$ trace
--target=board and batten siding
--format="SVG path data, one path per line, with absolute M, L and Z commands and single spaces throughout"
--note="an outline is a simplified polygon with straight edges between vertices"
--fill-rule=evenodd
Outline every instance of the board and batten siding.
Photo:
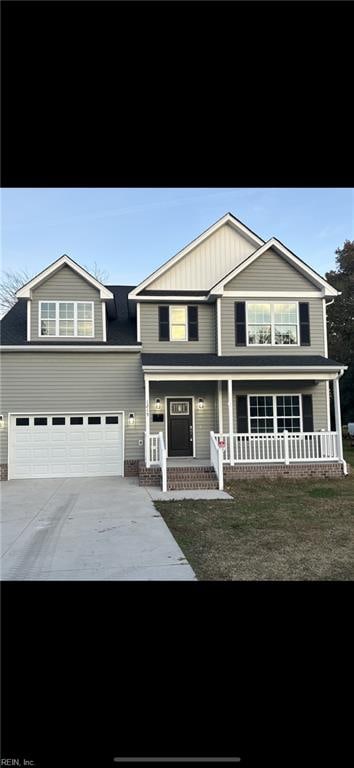
M 262 383 L 258 381 L 245 383 L 233 381 L 233 411 L 234 429 L 237 433 L 237 395 L 260 394 L 258 395 L 291 394 L 312 394 L 314 430 L 327 429 L 327 413 L 326 382 L 320 382 L 316 384 L 299 382 L 283 381 Z M 223 426 L 224 432 L 229 432 L 227 382 L 223 382 L 222 386 L 223 418 Z
M 318 290 L 318 286 L 304 276 L 280 255 L 276 253 L 273 249 L 269 249 L 237 275 L 224 286 L 224 291 L 261 290 L 294 291 L 298 290 L 301 292 Z
M 216 353 L 216 314 L 215 305 L 211 305 L 197 304 L 198 308 L 198 327 L 199 341 L 159 341 L 159 304 L 147 303 L 142 302 L 140 311 L 141 315 L 141 339 L 143 347 L 143 352 L 150 353 L 156 352 L 177 353 Z M 187 303 L 193 305 L 192 300 Z
M 99 291 L 68 266 L 64 265 L 59 271 L 52 275 L 44 282 L 36 288 L 32 290 L 31 313 L 31 341 L 46 338 L 39 336 L 39 301 L 44 301 L 48 300 L 57 301 L 94 301 L 94 337 L 90 337 L 90 340 L 103 341 L 102 313 L 102 309 Z M 72 337 L 60 337 L 60 341 L 64 343 L 72 341 Z
M 310 346 L 281 345 L 262 345 L 236 346 L 235 341 L 235 301 L 260 302 L 275 302 L 280 303 L 284 302 L 297 301 L 296 296 L 294 299 L 277 297 L 276 299 L 272 298 L 247 297 L 247 299 L 243 299 L 242 296 L 237 298 L 224 296 L 221 300 L 222 355 L 247 355 L 251 356 L 264 355 L 292 355 L 311 354 L 324 355 L 325 351 L 323 317 L 323 306 L 321 298 L 308 298 L 302 297 L 297 300 L 309 302 L 310 328 Z
M 257 246 L 239 233 L 229 224 L 225 224 L 193 249 L 165 272 L 149 284 L 149 290 L 177 290 L 181 289 L 188 290 L 196 290 L 209 289 L 220 280 L 239 263 L 249 255 L 255 251 Z
M 67 413 L 93 411 L 98 413 L 106 411 L 125 411 L 125 459 L 142 459 L 144 455 L 144 447 L 138 445 L 138 440 L 144 438 L 145 425 L 144 386 L 140 353 L 68 353 L 3 352 L 2 356 L 1 409 L 5 419 L 5 426 L 0 432 L 1 463 L 7 463 L 8 412 L 36 412 L 49 413 L 59 411 Z M 130 412 L 134 412 L 136 421 L 135 426 L 129 426 L 128 417 Z
M 162 382 L 150 382 L 150 431 L 152 434 L 163 431 L 165 437 L 167 415 L 165 412 L 165 397 L 194 397 L 195 431 L 195 458 L 205 460 L 210 459 L 210 430 L 217 431 L 217 382 L 200 381 L 196 382 L 181 381 L 177 382 Z M 164 413 L 164 422 L 153 422 L 152 417 L 153 413 Z M 204 398 L 204 407 L 201 411 L 197 407 L 199 397 Z M 159 398 L 161 402 L 161 410 L 157 411 L 155 407 L 155 398 Z

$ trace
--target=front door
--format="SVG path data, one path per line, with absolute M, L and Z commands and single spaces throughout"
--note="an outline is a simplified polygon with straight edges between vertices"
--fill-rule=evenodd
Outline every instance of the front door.
M 168 430 L 168 457 L 180 457 L 193 456 L 193 437 L 192 398 L 168 398 L 167 402 L 168 420 L 167 418 Z

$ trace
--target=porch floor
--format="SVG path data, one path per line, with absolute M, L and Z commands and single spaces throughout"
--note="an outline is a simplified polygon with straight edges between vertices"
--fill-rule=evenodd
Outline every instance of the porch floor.
M 167 468 L 178 467 L 176 468 L 193 467 L 208 467 L 212 466 L 210 460 L 203 460 L 190 457 L 184 458 L 167 458 Z

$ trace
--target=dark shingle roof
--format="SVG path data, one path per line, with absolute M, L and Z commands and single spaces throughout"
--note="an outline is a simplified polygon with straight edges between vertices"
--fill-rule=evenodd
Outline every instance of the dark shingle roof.
M 230 367 L 287 366 L 335 366 L 339 368 L 345 365 L 319 355 L 257 355 L 219 356 L 212 354 L 181 354 L 161 353 L 157 354 L 151 353 L 146 353 L 142 355 L 142 362 L 143 366 L 184 366 L 207 367 L 211 366 Z
M 136 320 L 134 302 L 128 302 L 128 295 L 134 286 L 106 286 L 114 295 L 114 300 L 110 300 L 114 307 L 115 317 L 107 317 L 107 342 L 90 341 L 82 339 L 69 340 L 71 345 L 90 346 L 100 344 L 120 345 L 124 346 L 139 345 L 136 339 Z M 28 346 L 41 344 L 46 346 L 55 345 L 59 343 L 68 343 L 61 339 L 43 340 L 27 342 L 27 299 L 18 299 L 16 303 L 1 320 L 0 331 L 0 340 L 2 345 L 24 345 Z

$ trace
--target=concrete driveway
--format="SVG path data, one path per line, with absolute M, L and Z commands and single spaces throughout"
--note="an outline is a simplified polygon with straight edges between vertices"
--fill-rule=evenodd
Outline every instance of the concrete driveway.
M 195 580 L 195 575 L 147 492 L 135 478 L 101 477 L 97 478 L 75 478 L 16 480 L 1 483 L 1 580 Z

